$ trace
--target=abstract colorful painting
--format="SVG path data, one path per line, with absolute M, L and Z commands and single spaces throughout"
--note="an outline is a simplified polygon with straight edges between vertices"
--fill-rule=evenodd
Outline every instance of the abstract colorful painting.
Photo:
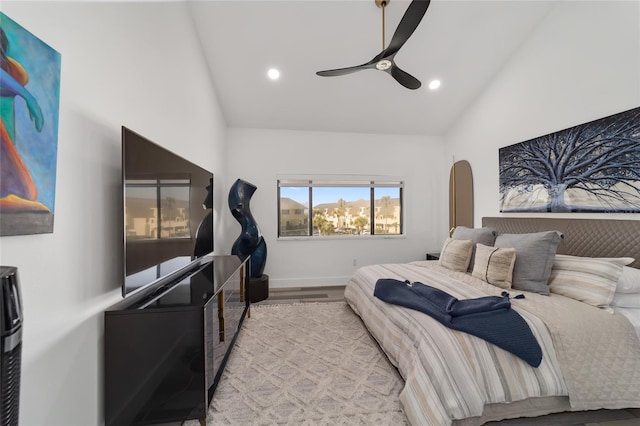
M 499 149 L 499 174 L 501 203 L 500 212 L 619 212 L 640 213 L 640 111 L 640 107 Z
M 60 83 L 61 55 L 0 11 L 0 226 L 0 236 L 45 233 L 52 233 L 54 216 Z

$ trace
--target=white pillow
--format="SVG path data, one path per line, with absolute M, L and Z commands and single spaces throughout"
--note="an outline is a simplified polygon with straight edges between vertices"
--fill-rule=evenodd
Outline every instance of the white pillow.
M 640 269 L 632 268 L 627 266 L 623 266 L 622 273 L 618 281 L 616 289 L 616 293 L 624 293 L 628 294 L 635 293 L 640 293 Z
M 617 258 L 595 258 L 598 259 L 605 260 L 613 262 L 623 266 L 627 266 L 635 261 L 635 258 L 629 257 L 621 257 Z
M 584 259 L 594 259 L 607 261 L 612 262 L 619 265 L 625 266 L 630 264 L 634 262 L 636 258 L 628 257 L 596 257 L 596 258 L 576 256 L 559 254 L 556 254 L 556 257 L 562 259 L 569 259 L 573 258 Z
M 612 301 L 610 305 L 615 307 L 632 308 L 640 308 L 640 293 L 631 293 L 627 294 L 623 293 L 615 293 Z
M 619 278 L 622 273 L 623 266 L 613 261 L 595 258 L 568 256 L 556 256 L 551 273 L 549 284 L 550 292 L 571 298 L 611 312 L 609 307 L 614 295 Z

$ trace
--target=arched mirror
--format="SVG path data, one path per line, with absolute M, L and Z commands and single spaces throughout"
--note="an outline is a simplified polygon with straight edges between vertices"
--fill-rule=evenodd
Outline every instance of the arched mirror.
M 469 162 L 464 160 L 455 162 L 452 166 L 450 171 L 449 188 L 449 217 L 450 235 L 457 226 L 474 227 L 474 219 L 473 180 L 471 168 Z

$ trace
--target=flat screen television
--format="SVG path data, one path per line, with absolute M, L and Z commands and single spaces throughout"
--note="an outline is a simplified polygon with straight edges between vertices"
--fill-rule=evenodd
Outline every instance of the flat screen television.
M 124 273 L 122 289 L 123 298 L 144 288 L 173 272 L 187 268 L 201 257 L 213 252 L 213 173 L 152 142 L 122 125 L 122 174 L 124 237 Z

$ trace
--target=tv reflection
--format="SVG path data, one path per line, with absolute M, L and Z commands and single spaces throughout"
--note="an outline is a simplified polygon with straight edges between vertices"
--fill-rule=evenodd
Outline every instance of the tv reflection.
M 210 253 L 214 245 L 213 238 L 213 179 L 210 177 L 210 184 L 206 187 L 207 191 L 207 195 L 203 203 L 203 208 L 206 210 L 210 210 L 200 223 L 196 232 L 196 238 L 194 250 L 194 257 L 197 258 L 201 257 Z

